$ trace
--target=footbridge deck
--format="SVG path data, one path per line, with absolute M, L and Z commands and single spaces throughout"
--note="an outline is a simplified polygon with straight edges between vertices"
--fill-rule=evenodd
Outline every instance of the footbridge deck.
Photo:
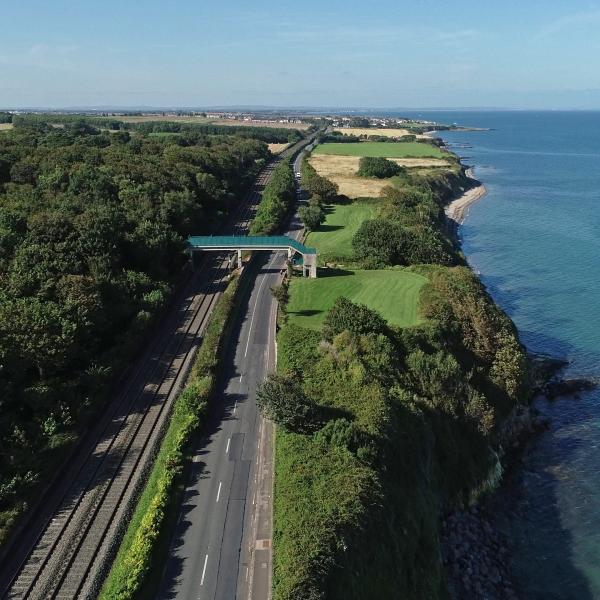
M 204 251 L 237 251 L 239 264 L 241 265 L 241 251 L 287 251 L 290 259 L 296 252 L 303 257 L 303 268 L 304 274 L 314 278 L 317 273 L 317 252 L 315 248 L 308 247 L 288 236 L 189 236 L 188 245 L 191 253 L 197 250 Z

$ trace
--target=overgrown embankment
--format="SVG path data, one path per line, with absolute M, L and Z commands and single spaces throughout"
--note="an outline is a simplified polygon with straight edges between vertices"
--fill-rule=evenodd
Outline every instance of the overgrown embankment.
M 381 272 L 419 274 L 428 280 L 420 291 L 419 324 L 406 328 L 390 325 L 390 316 L 405 310 L 387 298 L 385 309 L 387 320 L 370 307 L 339 297 L 320 321 L 309 329 L 298 325 L 301 316 L 314 317 L 314 308 L 303 303 L 292 281 L 290 303 L 284 307 L 278 342 L 278 375 L 269 378 L 258 397 L 264 412 L 278 423 L 274 508 L 274 598 L 280 600 L 398 598 L 404 600 L 429 600 L 446 597 L 439 539 L 439 517 L 443 509 L 468 504 L 496 484 L 501 472 L 498 435 L 505 417 L 526 396 L 526 357 L 511 321 L 493 302 L 473 273 L 464 265 L 458 248 L 445 233 L 443 207 L 448 194 L 463 183 L 459 170 L 455 176 L 411 175 L 384 193 L 376 217 L 365 220 L 351 238 L 354 264 Z M 365 296 L 363 302 L 375 304 Z

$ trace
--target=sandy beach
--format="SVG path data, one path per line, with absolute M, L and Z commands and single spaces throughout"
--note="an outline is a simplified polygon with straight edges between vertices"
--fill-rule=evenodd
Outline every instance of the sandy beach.
M 477 185 L 469 189 L 462 195 L 454 200 L 446 207 L 445 212 L 448 218 L 454 221 L 458 224 L 462 224 L 468 215 L 468 211 L 470 206 L 481 199 L 485 195 L 487 191 L 484 185 L 474 178 L 470 168 L 467 172 L 468 177 L 478 184 Z

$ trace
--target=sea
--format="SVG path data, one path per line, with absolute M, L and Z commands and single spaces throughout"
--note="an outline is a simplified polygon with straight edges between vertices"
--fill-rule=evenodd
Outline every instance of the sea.
M 443 132 L 439 134 L 485 185 L 489 193 L 470 209 L 466 220 L 459 230 L 465 255 L 495 300 L 508 313 L 517 326 L 521 340 L 529 350 L 567 359 L 566 376 L 600 377 L 600 112 L 458 111 L 431 111 L 405 114 L 438 122 L 483 128 L 488 131 Z M 513 484 L 517 489 L 507 496 L 503 525 L 513 544 L 512 569 L 523 600 L 577 600 L 600 599 L 600 389 L 580 394 L 580 398 L 538 399 L 535 406 L 552 421 L 549 431 L 535 437 L 527 446 Z

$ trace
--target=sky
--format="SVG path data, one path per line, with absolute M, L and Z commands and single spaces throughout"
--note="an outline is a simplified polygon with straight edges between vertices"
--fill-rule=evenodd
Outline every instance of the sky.
M 2 3 L 0 32 L 0 108 L 255 106 L 358 108 L 453 108 L 476 107 L 560 109 L 600 109 L 600 1 L 560 0 L 410 0 L 372 0 L 366 3 L 349 0 L 305 0 L 296 3 L 283 0 L 170 0 L 76 0 L 24 0 Z

